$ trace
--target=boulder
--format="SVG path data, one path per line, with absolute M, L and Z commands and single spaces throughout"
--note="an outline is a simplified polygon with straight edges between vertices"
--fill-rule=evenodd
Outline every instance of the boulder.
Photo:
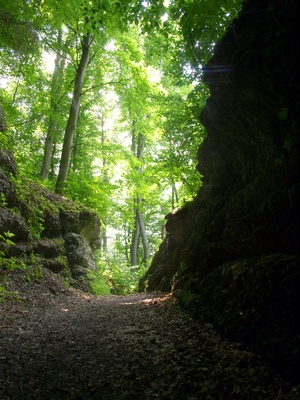
M 22 217 L 11 210 L 6 208 L 0 207 L 0 235 L 5 236 L 5 232 L 9 232 L 14 235 L 8 239 L 15 241 L 20 241 L 18 240 L 29 241 L 29 230 L 28 226 Z

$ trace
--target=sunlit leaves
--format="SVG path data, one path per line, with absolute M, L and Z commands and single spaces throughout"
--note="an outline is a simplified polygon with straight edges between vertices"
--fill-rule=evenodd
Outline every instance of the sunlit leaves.
M 2 0 L 0 2 L 0 48 L 4 47 L 14 51 L 19 57 L 30 51 L 34 53 L 38 40 L 36 28 L 32 22 L 34 15 L 34 10 L 32 6 L 24 6 L 23 2 L 17 0 L 13 2 Z
M 237 15 L 241 8 L 242 0 L 228 0 L 224 2 L 223 0 L 211 0 L 207 1 L 199 0 L 195 1 L 189 0 L 180 0 L 172 3 L 170 9 L 170 15 L 174 18 L 181 28 L 182 33 L 185 39 L 185 51 L 190 61 L 195 68 L 206 63 L 213 53 L 215 44 L 221 37 L 230 23 Z
M 169 51 L 172 43 L 175 38 L 177 54 L 176 59 L 180 66 L 182 73 L 188 64 L 189 65 L 190 73 L 197 80 L 201 74 L 201 66 L 205 64 L 213 54 L 215 44 L 222 36 L 232 21 L 238 14 L 241 8 L 242 0 L 188 0 L 154 1 L 150 0 L 142 4 L 146 4 L 141 12 L 141 22 L 143 31 L 150 36 L 154 34 L 160 38 L 168 39 Z M 182 40 L 176 41 L 179 36 Z
M 13 38 L 8 30 L 8 37 L 4 38 L 5 28 L 0 27 L 2 45 L 0 74 L 10 77 L 10 81 L 1 95 L 16 157 L 26 175 L 39 175 L 48 123 L 54 118 L 55 130 L 50 181 L 57 175 L 62 143 L 62 136 L 67 121 L 76 70 L 80 59 L 82 38 L 89 32 L 92 36 L 89 61 L 80 98 L 81 102 L 72 150 L 71 166 L 67 189 L 68 196 L 96 210 L 107 226 L 118 231 L 122 237 L 125 252 L 132 232 L 134 198 L 142 199 L 138 206 L 143 213 L 152 251 L 156 250 L 160 237 L 160 227 L 172 206 L 171 191 L 176 187 L 179 205 L 195 196 L 200 184 L 200 176 L 196 171 L 197 149 L 206 134 L 197 119 L 208 95 L 207 89 L 201 84 L 201 65 L 207 61 L 213 52 L 214 45 L 239 9 L 241 0 L 196 0 L 123 1 L 119 0 L 35 0 L 28 2 L 16 1 L 17 8 L 7 1 L 0 12 L 0 23 L 4 12 L 8 13 L 12 27 L 16 27 Z M 53 85 L 52 70 L 42 66 L 41 60 L 48 51 L 55 59 L 56 55 L 62 61 L 59 85 Z M 34 54 L 25 47 L 21 59 L 17 52 L 17 47 L 22 48 L 22 39 L 17 45 L 20 35 L 18 29 L 26 36 L 31 34 L 31 25 L 39 39 Z M 142 135 L 144 139 L 143 156 L 139 159 L 132 147 L 132 136 L 135 140 Z M 58 31 L 62 32 L 62 41 L 58 40 Z

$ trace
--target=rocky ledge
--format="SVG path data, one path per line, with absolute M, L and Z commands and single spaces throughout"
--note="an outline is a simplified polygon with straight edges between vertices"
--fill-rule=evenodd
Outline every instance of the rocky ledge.
M 59 274 L 73 286 L 85 291 L 90 291 L 90 286 L 87 274 L 89 270 L 95 270 L 94 252 L 99 246 L 100 220 L 97 214 L 86 208 L 70 201 L 26 179 L 17 179 L 17 167 L 13 156 L 8 150 L 0 149 L 0 269 L 3 274 L 8 269 L 30 267 L 45 267 L 54 272 Z

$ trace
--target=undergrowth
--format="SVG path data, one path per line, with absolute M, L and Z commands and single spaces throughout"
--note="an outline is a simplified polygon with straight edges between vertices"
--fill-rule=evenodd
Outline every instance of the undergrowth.
M 101 257 L 96 255 L 97 271 L 89 271 L 88 275 L 91 280 L 92 292 L 96 295 L 105 295 L 112 294 L 121 295 L 132 294 L 138 292 L 138 286 L 140 278 L 145 274 L 147 268 L 143 266 L 130 266 L 126 263 L 121 263 L 117 260 L 107 254 Z

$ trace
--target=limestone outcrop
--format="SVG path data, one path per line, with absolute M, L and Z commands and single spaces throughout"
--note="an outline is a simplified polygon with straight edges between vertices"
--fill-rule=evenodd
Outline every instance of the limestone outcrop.
M 198 152 L 198 168 L 203 178 L 203 185 L 193 203 L 168 216 L 166 226 L 168 234 L 141 284 L 141 289 L 153 290 L 159 289 L 168 291 L 173 288 L 178 300 L 198 315 L 204 315 L 223 333 L 234 340 L 245 344 L 269 359 L 270 365 L 293 380 L 297 380 L 299 351 L 299 323 L 298 319 L 299 267 L 298 247 L 299 233 L 299 216 L 298 212 L 300 187 L 299 178 L 299 91 L 298 83 L 299 65 L 297 54 L 299 40 L 296 4 L 291 1 L 248 0 L 241 14 L 215 49 L 215 54 L 204 69 L 204 80 L 212 93 L 200 117 L 208 133 Z
M 34 264 L 48 268 L 54 273 L 58 273 L 73 286 L 86 291 L 90 291 L 90 285 L 87 272 L 96 268 L 95 264 L 94 253 L 99 246 L 100 220 L 97 214 L 64 198 L 53 193 L 44 188 L 25 179 L 20 182 L 17 178 L 17 169 L 13 155 L 8 150 L 0 149 L 0 259 L 2 271 L 14 267 Z

